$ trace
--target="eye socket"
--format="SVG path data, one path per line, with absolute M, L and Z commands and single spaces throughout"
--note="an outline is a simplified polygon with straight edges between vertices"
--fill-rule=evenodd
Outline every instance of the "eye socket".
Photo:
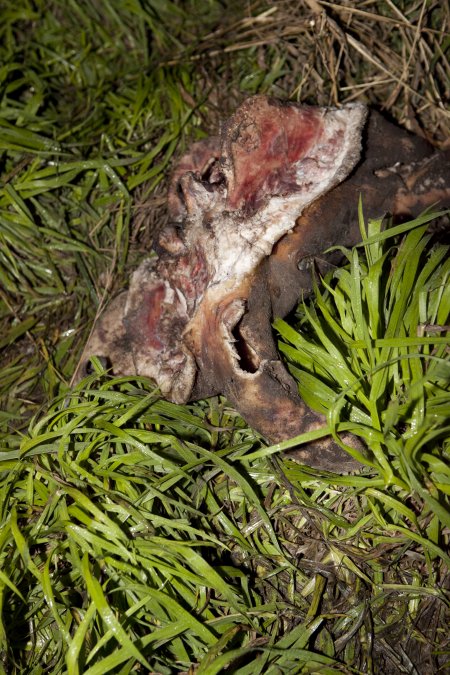
M 224 183 L 225 177 L 222 171 L 220 164 L 219 158 L 215 157 L 211 157 L 203 169 L 201 173 L 201 178 L 202 182 L 212 184 L 220 184 Z

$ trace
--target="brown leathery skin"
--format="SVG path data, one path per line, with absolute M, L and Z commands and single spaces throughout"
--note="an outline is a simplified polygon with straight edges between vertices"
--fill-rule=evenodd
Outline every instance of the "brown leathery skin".
M 339 253 L 324 255 L 325 250 L 336 245 L 352 246 L 360 240 L 358 221 L 358 199 L 361 195 L 364 216 L 366 220 L 392 215 L 395 222 L 416 217 L 428 207 L 445 208 L 450 207 L 450 151 L 436 151 L 425 139 L 413 135 L 387 121 L 377 111 L 370 111 L 365 131 L 365 138 L 361 160 L 349 177 L 307 208 L 297 221 L 293 231 L 284 236 L 275 246 L 269 260 L 269 284 L 273 318 L 286 316 L 296 305 L 300 297 L 307 295 L 312 289 L 311 265 L 314 260 L 319 267 L 327 263 L 333 265 L 339 262 Z
M 218 303 L 211 298 L 210 303 L 204 302 L 202 312 L 197 315 L 186 338 L 186 342 L 192 352 L 196 354 L 201 380 L 192 394 L 194 399 L 198 394 L 202 397 L 220 393 L 238 410 L 244 419 L 271 443 L 276 443 L 306 432 L 323 428 L 326 424 L 325 416 L 308 408 L 299 396 L 296 384 L 280 360 L 271 328 L 272 312 L 267 284 L 267 274 L 268 260 L 266 259 L 253 274 Z M 357 468 L 361 465 L 344 451 L 329 436 L 308 444 L 289 454 L 295 458 L 322 469 L 346 472 Z M 346 434 L 345 441 L 364 455 L 364 448 L 356 438 Z

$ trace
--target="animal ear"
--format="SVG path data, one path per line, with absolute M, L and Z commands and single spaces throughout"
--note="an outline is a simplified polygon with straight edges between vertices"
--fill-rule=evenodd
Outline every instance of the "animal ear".
M 285 200 L 296 195 L 292 202 L 294 208 L 301 208 L 343 180 L 353 168 L 360 157 L 361 145 L 361 131 L 367 115 L 367 107 L 358 103 L 346 105 L 343 109 L 309 107 L 274 100 L 259 96 L 247 100 L 225 124 L 222 135 L 222 158 L 227 185 L 227 202 L 230 209 L 240 209 L 249 215 L 267 206 L 271 199 L 280 197 Z M 275 209 L 280 209 L 280 202 L 276 201 Z

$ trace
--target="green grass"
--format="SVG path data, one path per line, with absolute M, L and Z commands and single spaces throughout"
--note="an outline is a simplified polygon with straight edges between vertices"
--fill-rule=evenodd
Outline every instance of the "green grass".
M 165 187 L 173 159 L 192 141 L 211 131 L 244 95 L 260 91 L 326 104 L 358 97 L 381 106 L 391 97 L 390 115 L 404 122 L 412 109 L 438 141 L 448 129 L 440 100 L 445 94 L 448 46 L 441 30 L 448 10 L 376 3 L 372 9 L 389 22 L 329 8 L 319 21 L 306 3 L 241 7 L 242 3 L 195 0 L 184 2 L 98 0 L 91 2 L 0 2 L 0 610 L 0 673 L 216 673 L 405 672 L 444 672 L 450 662 L 448 569 L 449 499 L 448 307 L 448 249 L 427 231 L 428 216 L 397 229 L 361 220 L 363 245 L 345 253 L 349 262 L 317 287 L 314 301 L 300 307 L 293 323 L 277 322 L 281 349 L 308 403 L 327 412 L 330 430 L 350 429 L 369 443 L 370 462 L 355 477 L 320 473 L 294 463 L 284 452 L 308 437 L 268 447 L 220 397 L 180 407 L 161 400 L 149 381 L 137 378 L 112 378 L 95 362 L 95 373 L 74 388 L 69 385 L 96 314 L 127 281 L 130 271 L 150 250 L 153 231 L 165 220 Z M 342 51 L 342 35 L 357 37 L 367 54 L 382 60 L 383 70 L 351 46 Z
M 357 249 L 343 250 L 349 264 L 324 281 L 324 292 L 315 287 L 315 303 L 300 312 L 297 330 L 280 319 L 274 324 L 285 341 L 279 348 L 291 362 L 290 371 L 298 379 L 300 394 L 310 406 L 327 413 L 332 429 L 341 420 L 356 424 L 350 429 L 370 445 L 369 463 L 382 472 L 385 483 L 412 487 L 415 475 L 424 470 L 424 462 L 431 466 L 437 466 L 430 455 L 424 453 L 428 445 L 440 447 L 439 440 L 448 439 L 450 410 L 448 398 L 450 367 L 448 356 L 448 321 L 450 313 L 450 299 L 448 246 L 441 244 L 431 245 L 432 235 L 426 232 L 432 216 L 423 216 L 410 223 L 382 230 L 382 221 L 370 221 L 367 233 L 360 208 L 360 224 L 363 241 L 364 256 Z M 396 234 L 410 230 L 401 243 L 390 241 Z
M 424 607 L 448 617 L 449 597 L 442 585 L 450 561 L 448 553 L 450 474 L 448 466 L 448 388 L 449 362 L 444 338 L 435 334 L 416 337 L 416 327 L 440 323 L 449 312 L 447 247 L 431 242 L 426 218 L 380 233 L 380 222 L 371 223 L 364 247 L 348 252 L 350 262 L 326 281 L 310 306 L 299 306 L 298 330 L 279 320 L 275 325 L 287 342 L 280 343 L 301 383 L 300 390 L 314 407 L 328 410 L 332 428 L 348 428 L 366 440 L 373 454 L 371 468 L 354 477 L 315 473 L 283 457 L 282 447 L 266 448 L 223 401 L 217 398 L 183 407 L 160 400 L 147 381 L 94 374 L 31 421 L 16 447 L 2 453 L 2 531 L 1 535 L 2 641 L 7 666 L 19 672 L 39 672 L 45 667 L 55 672 L 82 673 L 129 672 L 139 663 L 152 673 L 182 672 L 197 663 L 198 673 L 217 673 L 232 663 L 233 672 L 291 672 L 340 671 L 340 664 L 370 662 L 369 636 L 374 633 L 382 645 L 386 630 L 412 630 Z M 411 229 L 400 244 L 393 232 Z

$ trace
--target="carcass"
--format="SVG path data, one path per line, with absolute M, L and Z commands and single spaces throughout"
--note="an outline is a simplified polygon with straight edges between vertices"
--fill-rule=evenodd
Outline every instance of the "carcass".
M 388 212 L 398 219 L 417 215 L 432 203 L 441 206 L 450 202 L 448 153 L 436 151 L 428 142 L 387 122 L 381 115 L 357 103 L 338 108 L 316 108 L 257 96 L 246 100 L 223 126 L 220 135 L 195 144 L 173 171 L 168 198 L 170 224 L 159 233 L 154 247 L 157 254 L 143 261 L 131 278 L 129 289 L 117 297 L 99 320 L 83 355 L 84 365 L 92 354 L 105 357 L 115 373 L 145 375 L 155 381 L 164 396 L 178 404 L 222 393 L 252 426 L 270 441 L 277 442 L 324 425 L 324 417 L 308 408 L 299 397 L 296 385 L 279 358 L 271 327 L 274 317 L 285 317 L 303 295 L 311 290 L 311 273 L 307 262 L 335 243 L 350 245 L 358 240 L 357 202 L 362 194 L 365 217 L 380 217 Z M 297 458 L 314 466 L 343 471 L 355 466 L 354 461 L 329 437 L 297 450 Z

